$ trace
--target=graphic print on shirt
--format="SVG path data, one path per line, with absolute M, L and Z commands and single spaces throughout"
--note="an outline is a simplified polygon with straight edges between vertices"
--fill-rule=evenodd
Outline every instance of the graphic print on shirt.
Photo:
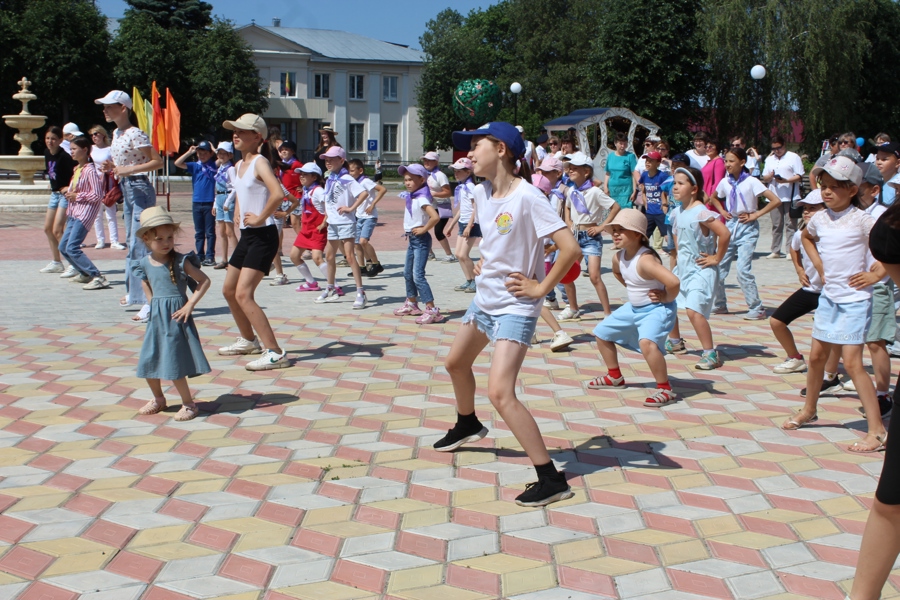
M 507 212 L 503 212 L 498 215 L 495 221 L 496 227 L 497 225 L 497 230 L 500 235 L 504 235 L 508 234 L 512 230 L 513 222 L 513 218 L 511 214 Z
M 334 181 L 326 197 L 326 203 L 333 207 L 337 206 L 339 200 L 343 195 L 346 188 L 343 182 L 339 179 Z

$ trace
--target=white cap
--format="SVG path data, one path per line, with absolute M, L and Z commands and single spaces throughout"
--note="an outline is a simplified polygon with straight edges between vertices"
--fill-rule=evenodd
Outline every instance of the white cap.
M 565 155 L 562 160 L 568 161 L 569 164 L 575 166 L 588 166 L 593 167 L 593 161 L 583 152 L 579 151 L 572 154 Z
M 234 154 L 233 142 L 221 141 L 216 148 L 216 151 L 222 150 L 229 153 Z
M 524 128 L 520 125 L 516 125 L 515 127 L 520 133 L 524 133 Z
M 440 160 L 440 156 L 437 152 L 433 151 L 429 151 L 420 158 L 423 160 L 439 161 Z
M 821 194 L 821 190 L 817 189 L 811 191 L 808 195 L 799 201 L 799 204 L 816 205 L 823 204 L 823 199 Z
M 131 98 L 126 92 L 118 90 L 112 90 L 104 97 L 95 100 L 95 104 L 122 104 L 131 110 L 133 106 Z
M 80 130 L 79 126 L 77 124 L 70 122 L 63 127 L 63 131 L 64 135 L 70 134 L 79 137 L 84 135 Z
M 299 167 L 293 170 L 297 173 L 305 173 L 316 174 L 320 176 L 323 174 L 319 166 L 314 162 L 308 162 Z

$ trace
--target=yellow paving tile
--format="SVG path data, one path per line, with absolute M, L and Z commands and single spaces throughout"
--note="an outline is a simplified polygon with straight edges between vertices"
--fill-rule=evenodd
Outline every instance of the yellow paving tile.
M 344 505 L 342 506 L 315 509 L 311 509 L 305 513 L 302 524 L 305 527 L 330 523 L 349 521 L 352 515 L 355 511 L 354 505 Z
M 278 531 L 285 530 L 290 528 L 284 525 L 253 517 L 239 518 L 204 522 L 209 526 L 241 534 L 255 532 Z
M 739 465 L 731 456 L 722 456 L 720 457 L 701 459 L 699 462 L 707 472 L 718 472 L 733 469 Z M 772 476 L 770 472 L 768 476 Z
M 249 477 L 263 475 L 270 475 L 280 472 L 284 464 L 283 462 L 272 462 L 268 463 L 263 463 L 252 465 L 247 465 L 240 468 L 234 476 L 237 479 L 245 479 Z
M 827 515 L 832 517 L 842 515 L 849 513 L 858 512 L 862 507 L 859 501 L 851 496 L 839 496 L 841 497 L 816 502 L 817 506 Z
M 486 600 L 492 597 L 475 592 L 445 585 L 407 591 L 397 594 L 401 598 L 408 600 Z
M 175 472 L 159 473 L 153 476 L 179 482 L 199 481 L 208 480 L 218 480 L 225 479 L 227 484 L 229 480 L 222 475 L 198 470 L 190 470 L 186 471 L 179 471 Z
M 21 546 L 53 556 L 77 555 L 95 552 L 115 553 L 116 549 L 110 546 L 82 538 L 62 538 L 36 542 L 29 542 L 20 544 Z
M 544 565 L 544 566 L 533 569 L 512 573 L 508 573 L 501 576 L 501 583 L 502 591 L 505 596 L 511 596 L 548 589 L 557 586 L 557 581 L 555 569 L 552 565 Z
M 276 590 L 280 593 L 295 597 L 301 600 L 374 600 L 376 597 L 369 592 L 329 581 L 324 582 L 308 584 L 283 588 Z
M 809 540 L 841 533 L 843 532 L 837 527 L 828 518 L 820 518 L 802 522 L 795 522 L 792 526 L 801 540 Z
M 615 577 L 616 576 L 639 572 L 654 568 L 654 566 L 612 557 L 600 557 L 592 559 L 571 563 L 567 566 L 574 568 Z
M 138 482 L 140 477 L 136 475 L 117 477 L 101 479 L 93 481 L 83 488 L 81 492 L 89 493 L 95 496 L 94 491 L 100 490 L 121 489 L 128 488 Z
M 599 539 L 597 538 L 588 539 L 554 545 L 552 549 L 557 563 L 562 564 L 566 564 L 598 557 L 603 556 L 605 552 Z
M 107 489 L 91 490 L 90 495 L 112 502 L 121 502 L 133 500 L 158 499 L 159 495 L 133 488 L 126 488 L 122 489 Z
M 15 448 L 8 447 L 0 449 L 0 467 L 14 466 L 18 466 L 26 463 L 36 456 L 36 453 Z
M 750 532 L 742 532 L 711 538 L 719 542 L 730 544 L 742 547 L 760 550 L 793 543 L 791 540 L 765 534 Z
M 774 508 L 767 510 L 750 513 L 745 513 L 745 516 L 768 520 L 786 524 L 791 523 L 808 520 L 816 518 L 817 516 L 807 513 Z
M 434 508 L 426 510 L 416 510 L 418 511 L 403 514 L 401 521 L 401 529 L 411 529 L 450 522 L 450 510 L 447 508 Z
M 308 526 L 303 526 L 312 530 L 327 534 L 344 538 L 353 537 L 357 537 L 389 532 L 391 530 L 366 523 L 351 521 Z
M 132 552 L 165 561 L 194 558 L 216 554 L 219 553 L 215 550 L 183 542 L 173 542 L 175 543 L 164 544 L 153 546 L 134 548 Z
M 20 583 L 26 580 L 4 572 L 0 571 L 0 585 L 5 585 L 9 584 Z
M 173 494 L 173 496 L 182 496 L 192 494 L 221 491 L 229 484 L 229 479 L 222 477 L 217 479 L 183 482 Z
M 669 480 L 675 489 L 680 490 L 688 490 L 692 488 L 711 486 L 711 480 L 704 474 L 700 473 L 670 477 Z
M 436 509 L 437 505 L 417 500 L 405 498 L 391 500 L 379 501 L 367 504 L 369 507 L 400 513 L 409 513 L 417 511 L 430 510 Z
M 301 483 L 311 481 L 308 479 L 280 473 L 273 473 L 271 474 L 257 475 L 240 478 L 252 482 L 273 487 L 275 486 Z
M 131 540 L 128 545 L 130 549 L 148 546 L 152 546 L 181 541 L 193 527 L 192 523 L 183 525 L 177 525 L 147 529 L 138 532 Z
M 643 529 L 614 535 L 613 537 L 640 544 L 655 546 L 685 541 L 691 539 L 690 537 L 672 532 L 649 529 Z
M 709 555 L 703 542 L 699 540 L 693 540 L 689 541 L 664 545 L 658 548 L 661 557 L 665 566 L 681 564 L 709 558 Z
M 232 552 L 235 553 L 249 551 L 264 548 L 287 545 L 293 533 L 293 528 L 285 528 L 281 530 L 247 533 L 241 536 Z
M 18 512 L 32 510 L 37 510 L 57 507 L 71 498 L 73 494 L 67 493 L 60 493 L 56 494 L 49 494 L 24 498 L 18 501 L 15 505 L 8 509 L 8 512 Z M 6 493 L 6 490 L 2 490 Z
M 624 473 L 620 470 L 615 470 L 613 471 L 602 471 L 585 475 L 583 478 L 588 486 L 592 488 L 599 489 L 612 485 L 625 483 Z
M 451 503 L 453 507 L 458 507 L 491 502 L 497 499 L 497 488 L 490 486 L 491 487 L 477 488 L 453 492 L 451 496 Z
M 39 486 L 29 486 L 4 488 L 2 494 L 18 498 L 28 498 L 36 496 L 57 495 L 61 492 L 59 489 L 41 485 Z
M 406 449 L 400 449 L 376 453 L 373 462 L 379 464 L 391 463 L 406 460 L 412 459 L 414 452 L 414 448 L 410 448 Z
M 474 505 L 467 506 L 467 509 L 496 516 L 505 516 L 533 511 L 533 508 L 521 507 L 512 502 L 497 500 Z
M 51 577 L 100 570 L 116 553 L 115 549 L 98 551 L 63 556 L 55 561 L 47 570 L 42 573 L 41 577 Z
M 316 466 L 325 469 L 332 469 L 352 467 L 365 466 L 365 463 L 349 459 L 334 457 L 324 457 L 320 458 L 311 458 L 293 462 Z M 442 467 L 445 465 L 436 465 Z
M 800 473 L 820 468 L 818 464 L 811 459 L 797 459 L 783 462 L 779 464 L 787 473 Z
M 698 520 L 693 523 L 703 537 L 710 537 L 743 531 L 744 529 L 734 516 L 730 515 L 727 516 Z
M 469 568 L 472 568 L 496 574 L 503 574 L 533 569 L 544 565 L 545 563 L 538 561 L 510 555 L 500 554 L 485 556 L 459 561 L 455 561 L 454 564 Z
M 436 564 L 423 567 L 402 570 L 390 573 L 387 591 L 390 593 L 411 589 L 422 588 L 429 586 L 438 586 L 443 582 L 444 572 L 444 567 L 440 564 Z
M 408 471 L 414 471 L 439 468 L 443 468 L 447 465 L 418 459 L 411 459 L 402 461 L 389 463 L 384 463 L 383 466 Z

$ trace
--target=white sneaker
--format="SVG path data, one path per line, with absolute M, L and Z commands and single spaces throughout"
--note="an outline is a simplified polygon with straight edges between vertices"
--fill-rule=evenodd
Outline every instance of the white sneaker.
M 62 273 L 65 269 L 60 261 L 52 261 L 38 272 L 45 273 Z
M 262 349 L 257 338 L 251 341 L 238 336 L 235 343 L 225 347 L 219 348 L 218 353 L 220 355 L 227 355 L 225 356 L 237 355 L 260 354 Z
M 105 247 L 105 242 L 101 241 L 98 241 L 94 248 L 97 249 L 104 249 Z
M 62 273 L 59 278 L 71 278 L 75 277 L 80 273 L 70 264 Z
M 357 293 L 356 299 L 352 307 L 352 309 L 356 310 L 360 310 L 366 308 L 367 304 L 367 298 L 364 292 Z
M 89 275 L 79 273 L 74 277 L 70 279 L 70 283 L 83 284 L 91 283 L 92 279 Z
M 581 310 L 574 310 L 569 306 L 567 306 L 558 314 L 557 319 L 560 321 L 576 321 L 581 319 L 581 315 L 583 314 Z
M 253 371 L 269 370 L 274 369 L 286 368 L 290 366 L 290 362 L 286 356 L 286 352 L 276 353 L 270 350 L 266 350 L 261 357 L 249 363 L 245 366 L 246 370 Z
M 539 340 L 537 335 L 538 334 L 534 333 L 531 340 L 531 344 L 533 345 L 537 345 L 539 344 Z
M 108 282 L 106 278 L 101 274 L 96 277 L 89 283 L 82 288 L 85 290 L 96 290 L 108 288 L 110 287 Z
M 336 288 L 329 288 L 324 290 L 320 296 L 315 299 L 315 303 L 329 303 L 336 302 L 340 301 L 340 296 L 337 292 Z
M 559 330 L 553 336 L 550 347 L 552 352 L 557 352 L 568 348 L 574 341 L 565 331 Z
M 458 259 L 453 255 L 448 255 L 441 258 L 439 262 L 448 263 L 454 263 L 458 262 Z
M 551 301 L 552 300 L 545 299 L 543 303 L 543 306 L 551 309 L 552 310 L 559 310 L 559 305 L 558 300 L 555 299 Z
M 782 363 L 773 368 L 773 373 L 778 374 L 801 373 L 806 372 L 808 367 L 803 358 L 788 358 Z
M 287 285 L 289 282 L 288 277 L 284 274 L 279 274 L 281 275 L 276 275 L 272 282 L 270 282 L 270 286 L 276 286 Z
M 852 380 L 853 379 L 848 378 L 843 382 L 842 383 L 842 387 L 844 391 L 849 391 L 853 392 L 857 391 L 855 385 Z
M 773 252 L 771 253 L 764 258 L 768 259 L 779 259 L 784 258 L 784 255 L 779 252 Z
M 111 249 L 120 250 L 125 250 L 127 247 L 123 244 L 116 242 L 115 242 L 110 245 Z

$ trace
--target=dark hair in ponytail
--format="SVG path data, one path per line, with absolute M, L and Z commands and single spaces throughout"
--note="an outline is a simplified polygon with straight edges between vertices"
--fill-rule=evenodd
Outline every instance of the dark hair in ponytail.
M 45 133 L 50 133 L 56 136 L 61 139 L 63 138 L 63 133 L 62 129 L 58 126 L 53 125 L 48 128 Z
M 85 136 L 79 136 L 71 141 L 71 145 L 77 146 L 80 148 L 90 151 L 93 145 L 91 140 Z M 93 162 L 89 153 L 88 158 L 88 162 Z
M 259 152 L 270 165 L 273 170 L 273 172 L 277 170 L 280 162 L 280 157 L 276 156 L 273 152 L 270 144 L 264 139 L 261 145 Z
M 742 161 L 746 164 L 742 168 L 743 171 L 749 171 L 746 167 L 747 155 L 746 151 L 742 148 L 732 147 L 726 151 L 725 155 L 731 154 L 735 156 L 739 161 Z
M 653 249 L 648 238 L 646 236 L 642 236 L 641 240 L 640 245 L 648 249 L 650 254 L 651 254 L 662 264 L 661 258 L 655 249 Z

